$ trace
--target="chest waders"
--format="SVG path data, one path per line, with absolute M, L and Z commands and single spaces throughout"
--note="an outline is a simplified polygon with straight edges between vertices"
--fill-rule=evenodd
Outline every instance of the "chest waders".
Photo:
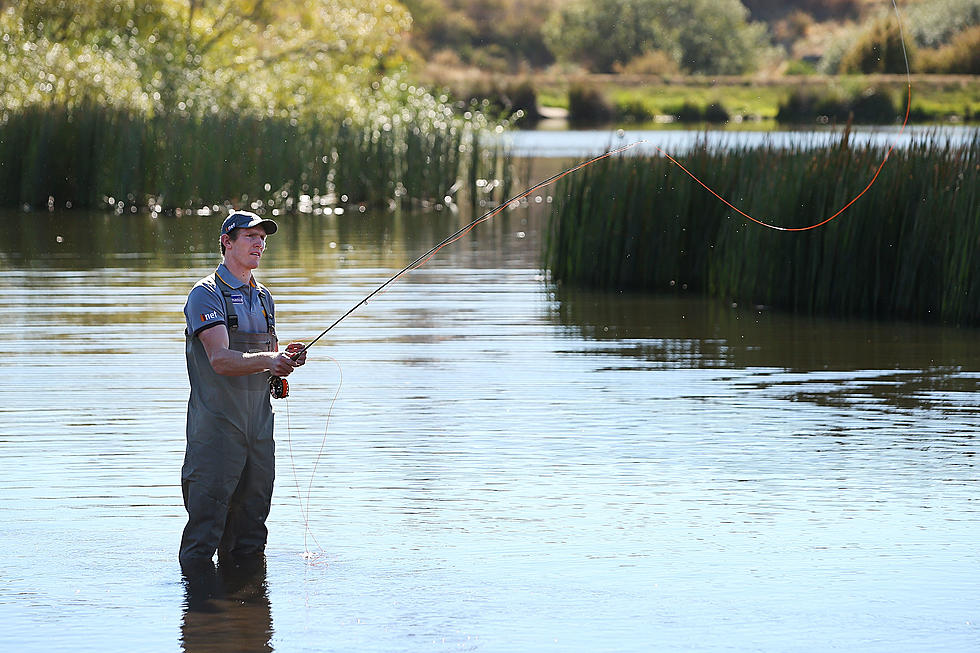
M 220 557 L 257 555 L 264 551 L 267 535 L 265 522 L 270 510 L 275 470 L 274 418 L 270 398 L 268 372 L 235 377 L 220 375 L 213 370 L 200 338 L 186 335 L 185 351 L 191 390 L 188 406 L 185 459 L 182 470 L 182 492 L 188 520 L 183 532 L 180 549 L 180 563 L 186 567 L 210 563 L 216 550 Z M 238 330 L 238 319 L 228 286 L 216 279 L 225 301 L 230 349 L 246 353 L 274 351 L 277 339 L 263 289 L 259 290 L 259 298 L 266 317 L 267 333 L 243 333 Z

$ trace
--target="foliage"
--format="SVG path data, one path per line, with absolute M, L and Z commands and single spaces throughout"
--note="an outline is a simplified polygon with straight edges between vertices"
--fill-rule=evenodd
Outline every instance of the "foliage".
M 742 0 L 754 19 L 771 21 L 799 12 L 803 12 L 820 20 L 854 18 L 860 13 L 860 0 Z
M 10 114 L 0 136 L 0 206 L 31 208 L 51 206 L 144 210 L 197 210 L 224 205 L 279 212 L 348 205 L 406 206 L 421 202 L 447 203 L 464 176 L 494 179 L 501 167 L 506 178 L 507 168 L 497 147 L 481 147 L 477 141 L 488 125 L 480 115 L 458 118 L 446 104 L 428 96 L 424 90 L 387 80 L 393 87 L 377 94 L 366 111 L 377 118 L 359 127 L 351 121 L 275 118 L 235 115 L 146 114 L 84 103 L 73 108 L 30 106 Z
M 639 98 L 625 98 L 614 102 L 614 111 L 616 122 L 627 123 L 643 123 L 648 122 L 654 119 L 655 115 L 646 102 Z
M 901 74 L 906 72 L 914 59 L 914 52 L 909 44 L 903 43 L 901 30 L 895 20 L 883 20 L 875 23 L 853 46 L 843 57 L 840 63 L 840 73 L 872 73 Z
M 629 75 L 674 75 L 680 73 L 680 68 L 677 62 L 667 53 L 657 50 L 651 50 L 643 53 L 631 59 L 624 65 L 615 64 L 614 68 L 617 73 Z
M 961 32 L 955 36 L 949 44 L 933 50 L 920 50 L 919 69 L 924 72 L 935 73 L 980 75 L 980 25 L 976 25 Z
M 568 91 L 568 116 L 571 123 L 581 125 L 607 123 L 611 121 L 614 115 L 614 109 L 602 92 L 593 86 L 573 85 Z
M 528 79 L 515 80 L 508 77 L 505 81 L 491 80 L 486 83 L 475 83 L 463 88 L 450 91 L 456 99 L 456 106 L 460 109 L 470 109 L 477 110 L 483 115 L 515 120 L 520 119 L 523 123 L 539 121 L 541 117 L 538 112 L 536 89 Z
M 794 59 L 788 62 L 784 71 L 786 75 L 812 75 L 817 73 L 816 66 L 811 62 Z
M 413 18 L 412 45 L 427 59 L 442 48 L 457 52 L 462 63 L 487 68 L 517 69 L 524 65 L 539 67 L 554 62 L 553 55 L 541 40 L 541 27 L 555 4 L 555 0 L 403 0 Z
M 88 102 L 151 113 L 179 112 L 198 116 L 228 111 L 260 116 L 339 115 L 359 105 L 358 90 L 401 61 L 397 53 L 402 33 L 410 27 L 410 15 L 396 2 L 383 5 L 366 0 L 277 0 L 97 0 L 25 0 L 0 12 L 0 28 L 4 34 L 0 58 L 0 89 L 7 108 L 52 103 L 75 106 Z
M 871 190 L 834 221 L 818 229 L 797 233 L 774 231 L 748 221 L 692 181 L 683 171 L 663 157 L 613 157 L 562 180 L 549 224 L 546 259 L 555 282 L 605 288 L 669 291 L 684 287 L 739 303 L 762 304 L 798 312 L 909 318 L 965 325 L 980 325 L 980 271 L 973 257 L 980 238 L 980 137 L 961 145 L 926 139 L 892 151 Z M 770 147 L 699 150 L 685 158 L 683 164 L 750 215 L 788 227 L 802 227 L 829 217 L 863 190 L 887 154 L 883 147 L 848 147 L 845 137 L 838 147 L 820 148 L 804 145 L 786 151 Z
M 795 89 L 784 102 L 780 102 L 776 118 L 779 122 L 801 124 L 817 122 L 830 123 L 842 123 L 852 120 L 860 124 L 885 124 L 893 122 L 899 117 L 899 110 L 891 94 L 886 88 L 869 87 L 847 96 L 838 91 L 833 90 L 820 92 L 809 89 Z
M 555 11 L 544 27 L 545 41 L 560 59 L 585 62 L 595 72 L 609 72 L 627 65 L 633 58 L 657 51 L 665 53 L 685 71 L 716 74 L 735 74 L 752 70 L 756 63 L 759 52 L 767 48 L 764 26 L 747 23 L 747 9 L 737 0 L 570 0 Z
M 905 12 L 906 18 L 905 22 L 912 38 L 917 45 L 928 48 L 936 48 L 948 44 L 960 33 L 972 27 L 980 25 L 980 0 L 925 0 L 909 7 Z

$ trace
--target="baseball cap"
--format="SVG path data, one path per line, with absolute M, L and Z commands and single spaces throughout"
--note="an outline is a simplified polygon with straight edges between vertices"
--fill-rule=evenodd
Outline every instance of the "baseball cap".
M 277 231 L 277 223 L 270 219 L 264 219 L 254 213 L 246 211 L 233 211 L 224 221 L 221 228 L 221 234 L 226 234 L 237 228 L 247 228 L 259 226 L 264 229 L 267 235 L 271 235 Z

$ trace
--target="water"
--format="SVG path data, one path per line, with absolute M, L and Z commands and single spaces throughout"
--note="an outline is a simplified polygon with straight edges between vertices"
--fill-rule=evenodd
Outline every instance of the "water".
M 840 126 L 799 130 L 782 130 L 760 129 L 748 123 L 729 127 L 716 126 L 700 130 L 682 126 L 658 129 L 594 130 L 517 130 L 507 132 L 500 138 L 515 156 L 554 157 L 587 157 L 631 143 L 640 143 L 631 150 L 631 155 L 657 156 L 660 148 L 673 156 L 685 156 L 696 148 L 706 145 L 711 149 L 773 147 L 778 149 L 794 147 L 826 148 L 840 142 L 843 130 Z M 857 126 L 852 128 L 848 141 L 854 146 L 905 147 L 914 142 L 919 143 L 934 141 L 944 144 L 967 145 L 980 134 L 980 128 L 969 125 L 920 126 L 911 125 L 902 130 L 900 126 Z
M 0 548 L 0 642 L 10 651 L 651 651 L 970 651 L 980 649 L 977 442 L 980 361 L 974 329 L 798 318 L 691 297 L 592 293 L 553 288 L 538 267 L 539 218 L 520 210 L 504 213 L 362 308 L 310 351 L 310 363 L 292 376 L 289 402 L 277 403 L 278 474 L 266 571 L 201 613 L 189 606 L 175 557 L 183 520 L 179 483 L 187 386 L 182 350 L 181 307 L 190 284 L 215 266 L 217 219 L 72 214 L 3 214 L 8 231 L 0 247 L 0 288 L 7 304 L 0 342 L 5 382 L 0 390 L 0 465 L 5 483 Z M 455 229 L 464 218 L 446 212 L 419 216 L 360 215 L 283 217 L 259 276 L 277 296 L 281 339 L 309 339 L 412 258 Z

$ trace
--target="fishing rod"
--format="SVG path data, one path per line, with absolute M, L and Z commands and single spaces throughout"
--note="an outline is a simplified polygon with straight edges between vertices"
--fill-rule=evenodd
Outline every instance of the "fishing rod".
M 364 305 L 390 285 L 409 272 L 422 266 L 444 247 L 460 239 L 478 225 L 493 218 L 508 206 L 576 171 L 586 167 L 598 161 L 623 152 L 645 141 L 640 140 L 607 152 L 575 165 L 540 182 L 498 205 L 445 238 L 389 278 L 348 310 L 322 331 L 313 340 L 296 351 L 288 354 L 295 361 L 330 331 L 359 308 Z M 270 388 L 273 398 L 283 398 L 288 396 L 288 382 L 284 378 L 273 376 L 270 379 Z

